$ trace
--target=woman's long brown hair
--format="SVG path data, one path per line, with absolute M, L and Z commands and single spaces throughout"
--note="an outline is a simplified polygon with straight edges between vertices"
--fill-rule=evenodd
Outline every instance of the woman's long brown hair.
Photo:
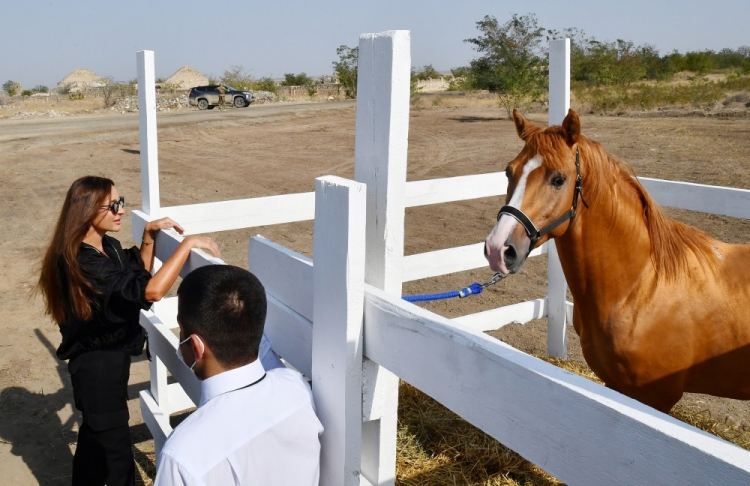
M 37 288 L 41 291 L 45 305 L 45 313 L 60 325 L 64 324 L 67 318 L 76 317 L 85 321 L 91 318 L 92 314 L 91 298 L 97 293 L 87 279 L 78 261 L 77 256 L 82 242 L 99 211 L 103 201 L 110 196 L 114 183 L 110 179 L 93 176 L 86 176 L 78 179 L 72 184 L 68 191 L 49 246 L 42 261 L 40 276 Z

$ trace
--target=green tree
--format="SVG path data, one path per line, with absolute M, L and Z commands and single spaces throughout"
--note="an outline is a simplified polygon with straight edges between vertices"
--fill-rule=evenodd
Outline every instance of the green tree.
M 14 96 L 17 94 L 18 84 L 17 82 L 11 80 L 7 80 L 2 86 L 3 90 L 10 96 Z
M 334 74 L 338 81 L 344 87 L 347 98 L 356 98 L 357 84 L 358 52 L 358 47 L 352 48 L 345 45 L 341 45 L 336 52 L 339 57 L 339 61 L 333 62 Z
M 278 95 L 278 90 L 276 82 L 272 78 L 268 77 L 262 77 L 253 83 L 252 89 L 259 91 L 265 91 L 273 93 Z
M 709 51 L 704 51 L 700 52 L 688 52 L 685 56 L 685 65 L 687 69 L 701 75 L 706 74 L 713 68 L 713 52 Z
M 461 91 L 474 89 L 472 82 L 473 80 L 471 75 L 470 68 L 466 66 L 451 69 L 451 75 L 452 77 L 449 81 L 448 91 Z
M 307 75 L 304 72 L 296 75 L 292 73 L 284 73 L 285 80 L 281 82 L 281 86 L 306 86 L 315 85 L 314 80 Z
M 288 73 L 284 74 L 285 80 L 280 84 L 283 86 L 296 86 L 305 87 L 309 95 L 309 96 L 313 96 L 317 93 L 317 89 L 315 81 L 304 72 L 297 75 L 292 73 Z
M 539 26 L 535 14 L 520 16 L 514 14 L 510 20 L 501 25 L 494 16 L 486 16 L 476 24 L 481 36 L 464 40 L 483 56 L 470 62 L 469 72 L 472 78 L 472 83 L 476 88 L 485 89 L 498 95 L 499 104 L 504 107 L 510 117 L 513 108 L 528 108 L 532 102 L 538 100 L 546 92 L 548 81 L 548 64 L 546 52 L 542 46 L 545 30 Z
M 417 80 L 421 80 L 422 81 L 432 79 L 438 79 L 442 78 L 442 75 L 436 71 L 432 65 L 423 66 L 421 70 L 416 71 L 415 75 Z
M 36 85 L 32 90 L 33 93 L 47 93 L 49 92 L 49 88 L 47 86 L 41 85 Z
M 236 89 L 243 90 L 251 89 L 254 83 L 252 76 L 248 73 L 245 70 L 242 65 L 233 65 L 227 70 L 225 70 L 221 78 L 221 82 Z

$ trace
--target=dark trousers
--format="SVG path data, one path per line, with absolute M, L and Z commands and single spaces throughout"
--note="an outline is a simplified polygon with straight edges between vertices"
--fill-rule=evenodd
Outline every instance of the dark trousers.
M 128 424 L 129 415 L 127 407 L 127 387 L 130 371 L 131 356 L 125 351 L 90 351 L 82 354 L 70 360 L 68 367 L 72 381 L 76 408 L 83 413 L 83 422 L 79 430 L 77 446 L 73 462 L 72 485 L 77 486 L 127 486 L 135 485 L 135 466 Z

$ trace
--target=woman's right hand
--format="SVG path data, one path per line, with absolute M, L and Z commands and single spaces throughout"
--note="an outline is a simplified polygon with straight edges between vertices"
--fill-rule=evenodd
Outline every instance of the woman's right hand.
M 191 235 L 184 238 L 184 244 L 188 244 L 191 249 L 195 248 L 208 251 L 216 257 L 220 257 L 220 251 L 218 246 L 211 238 L 203 236 L 197 235 Z
M 152 277 L 146 287 L 145 296 L 149 302 L 154 302 L 160 300 L 169 290 L 176 280 L 179 274 L 190 254 L 190 250 L 195 249 L 207 250 L 216 257 L 220 257 L 220 252 L 218 246 L 211 238 L 198 235 L 192 235 L 185 237 L 171 257 L 165 261 L 159 270 Z

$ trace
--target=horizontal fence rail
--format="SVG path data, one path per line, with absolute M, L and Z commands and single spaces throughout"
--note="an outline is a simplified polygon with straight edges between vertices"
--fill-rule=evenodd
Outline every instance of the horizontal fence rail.
M 314 219 L 315 201 L 314 192 L 306 192 L 245 199 L 202 203 L 161 208 L 161 216 L 168 216 L 177 221 L 185 228 L 185 235 L 207 233 L 310 220 Z M 406 191 L 406 207 L 413 207 L 486 197 L 504 195 L 507 189 L 507 178 L 502 172 L 429 180 L 407 182 Z M 133 234 L 140 236 L 148 219 L 148 215 L 136 209 L 133 214 L 141 220 L 133 225 Z
M 657 203 L 664 206 L 740 218 L 750 219 L 750 190 L 673 181 L 647 178 L 638 178 L 641 183 Z
M 665 484 L 750 484 L 750 453 L 616 392 L 517 350 L 480 332 L 462 326 L 372 287 L 367 287 L 365 295 L 365 355 L 441 403 L 468 421 L 567 484 Z

